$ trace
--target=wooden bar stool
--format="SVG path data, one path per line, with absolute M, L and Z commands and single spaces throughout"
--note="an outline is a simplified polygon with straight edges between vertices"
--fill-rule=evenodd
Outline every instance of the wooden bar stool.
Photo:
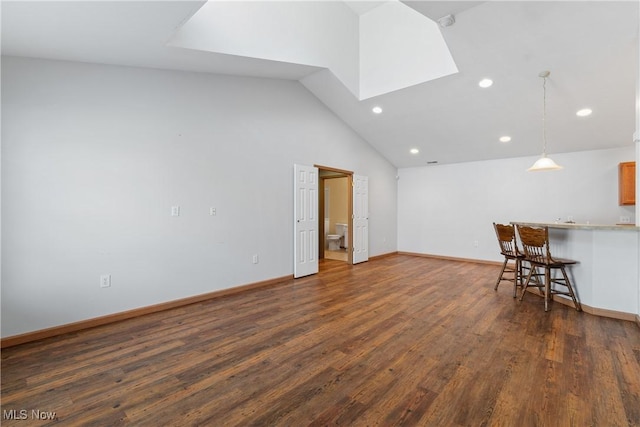
M 565 269 L 566 265 L 576 264 L 577 261 L 552 257 L 549 248 L 548 227 L 531 227 L 518 225 L 517 229 L 523 249 L 526 261 L 530 263 L 531 267 L 524 284 L 522 293 L 520 300 L 522 301 L 528 286 L 534 286 L 544 290 L 545 311 L 548 311 L 548 304 L 553 295 L 563 295 L 571 297 L 577 311 L 581 311 L 581 305 L 577 299 Z M 532 285 L 530 284 L 532 277 L 543 276 L 536 271 L 538 267 L 544 268 L 544 283 L 534 279 L 536 283 Z M 563 277 L 552 277 L 551 270 L 560 270 Z M 564 287 L 566 291 L 558 290 L 558 285 Z
M 524 254 L 519 251 L 517 246 L 515 229 L 513 225 L 506 225 L 493 223 L 500 248 L 500 252 L 505 258 L 499 275 L 494 288 L 497 291 L 499 284 L 503 281 L 513 282 L 514 286 L 513 297 L 517 297 L 517 288 L 523 286 L 523 271 L 522 262 L 524 259 Z M 513 264 L 508 263 L 513 260 Z

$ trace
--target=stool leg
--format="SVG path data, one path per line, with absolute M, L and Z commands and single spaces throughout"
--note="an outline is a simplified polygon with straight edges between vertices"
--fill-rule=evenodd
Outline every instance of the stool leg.
M 520 283 L 521 286 L 522 281 L 521 283 L 522 276 L 521 278 L 522 271 L 521 260 L 518 258 L 515 259 L 514 278 L 514 285 L 513 298 L 517 298 L 517 289 Z
M 494 290 L 497 291 L 499 285 L 503 278 L 504 273 L 507 266 L 508 260 L 506 257 L 503 263 L 502 268 L 495 285 Z
M 526 290 L 528 286 L 532 275 L 535 269 L 536 268 L 532 265 L 530 265 L 529 272 L 526 279 L 524 284 L 523 285 L 523 289 L 519 300 L 522 301 L 526 292 Z
M 549 268 L 545 268 L 545 293 L 544 297 L 545 301 L 545 312 L 549 311 L 548 310 L 548 306 L 551 289 L 550 291 L 550 283 L 551 279 L 550 274 L 550 270 Z
M 562 265 L 561 269 L 565 282 L 566 286 L 571 297 L 574 303 L 575 307 L 577 311 L 582 311 L 580 303 L 578 302 L 567 274 L 566 273 L 564 265 L 563 267 Z

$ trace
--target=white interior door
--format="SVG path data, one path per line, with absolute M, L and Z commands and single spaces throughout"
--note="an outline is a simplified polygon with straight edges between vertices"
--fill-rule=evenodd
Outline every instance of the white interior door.
M 318 250 L 319 246 L 318 239 L 318 169 L 314 167 L 295 164 L 294 169 L 294 276 L 296 278 L 318 273 Z
M 353 238 L 352 242 L 353 248 L 353 264 L 361 263 L 368 260 L 368 219 L 369 215 L 368 210 L 368 176 L 353 175 L 353 230 L 352 234 Z

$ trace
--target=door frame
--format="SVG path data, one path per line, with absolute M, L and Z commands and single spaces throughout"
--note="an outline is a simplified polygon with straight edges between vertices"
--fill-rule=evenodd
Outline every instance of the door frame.
M 319 194 L 318 213 L 319 226 L 318 251 L 318 259 L 324 259 L 325 234 L 324 225 L 324 202 L 324 180 L 332 178 L 327 178 L 321 177 L 321 172 L 324 171 L 342 175 L 347 178 L 348 193 L 348 199 L 347 203 L 348 211 L 348 238 L 349 246 L 347 249 L 347 263 L 351 265 L 353 264 L 353 183 L 354 172 L 322 165 L 314 164 L 313 166 L 318 169 L 319 183 L 318 196 Z

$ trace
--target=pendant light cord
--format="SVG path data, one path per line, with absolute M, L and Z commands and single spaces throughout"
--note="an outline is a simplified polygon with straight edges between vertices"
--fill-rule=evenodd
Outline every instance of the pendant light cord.
M 546 157 L 546 83 L 547 77 L 543 75 L 543 115 L 542 119 L 543 125 L 543 157 Z

